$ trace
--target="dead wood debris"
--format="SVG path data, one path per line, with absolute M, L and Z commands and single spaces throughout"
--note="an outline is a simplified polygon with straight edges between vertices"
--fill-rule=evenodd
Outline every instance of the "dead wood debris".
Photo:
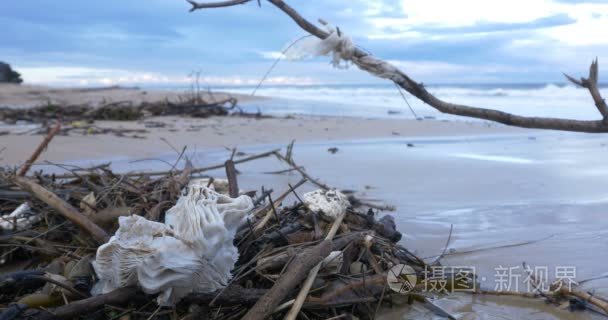
M 197 118 L 205 118 L 215 116 L 228 116 L 232 115 L 257 118 L 266 117 L 259 113 L 248 113 L 239 108 L 237 98 L 231 97 L 221 100 L 206 101 L 199 96 L 187 96 L 176 102 L 167 100 L 154 102 L 143 102 L 139 104 L 134 104 L 130 101 L 123 101 L 108 103 L 98 107 L 93 107 L 87 104 L 77 105 L 63 105 L 51 103 L 28 109 L 4 107 L 0 107 L 0 121 L 9 124 L 23 123 L 40 124 L 41 127 L 26 132 L 33 134 L 46 134 L 55 120 L 60 119 L 64 124 L 59 134 L 75 133 L 84 135 L 99 134 L 113 134 L 119 136 L 128 136 L 134 138 L 141 138 L 139 134 L 148 132 L 144 129 L 104 128 L 95 125 L 95 121 L 101 120 L 124 121 L 142 120 L 150 117 L 165 116 L 187 116 Z M 164 126 L 164 123 L 154 122 L 144 122 L 146 128 L 154 128 Z
M 377 212 L 357 202 L 338 219 L 331 221 L 306 207 L 302 200 L 289 206 L 282 205 L 288 195 L 294 195 L 298 200 L 297 190 L 307 179 L 285 189 L 273 199 L 272 191 L 262 191 L 246 224 L 239 229 L 235 238 L 240 258 L 233 271 L 233 278 L 226 288 L 213 293 L 192 293 L 173 308 L 157 308 L 153 298 L 134 288 L 122 288 L 107 294 L 90 297 L 89 292 L 96 279 L 90 264 L 98 245 L 114 232 L 119 216 L 134 214 L 162 222 L 164 212 L 174 204 L 188 181 L 204 172 L 205 168 L 193 168 L 188 162 L 184 169 L 152 174 L 117 174 L 106 165 L 75 171 L 70 175 L 61 176 L 37 172 L 27 177 L 19 177 L 14 170 L 0 170 L 0 212 L 11 212 L 25 202 L 31 207 L 29 214 L 42 216 L 39 221 L 25 228 L 4 231 L 0 236 L 0 319 L 196 319 L 278 319 L 283 318 L 324 319 L 333 317 L 372 319 L 380 306 L 390 307 L 395 299 L 417 301 L 442 316 L 452 317 L 431 302 L 430 296 L 419 285 L 407 294 L 395 292 L 387 288 L 387 276 L 393 266 L 403 263 L 413 268 L 419 282 L 425 283 L 428 264 L 397 243 L 401 237 L 391 216 L 377 217 Z M 608 311 L 604 300 L 579 290 L 566 291 L 561 289 L 546 295 L 554 303 L 575 298 L 596 305 L 601 311 Z M 226 163 L 231 193 L 236 194 L 238 188 L 235 164 L 279 154 L 276 150 L 256 155 L 232 158 Z M 319 263 L 335 251 L 341 251 L 342 263 L 328 269 Z M 292 165 L 296 166 L 292 158 L 281 156 Z M 223 165 L 208 167 L 214 169 Z

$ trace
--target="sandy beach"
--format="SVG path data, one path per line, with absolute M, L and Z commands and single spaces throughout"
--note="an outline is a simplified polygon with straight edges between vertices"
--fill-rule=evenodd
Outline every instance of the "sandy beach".
M 435 136 L 455 136 L 485 134 L 492 134 L 517 131 L 503 127 L 469 123 L 453 122 L 375 119 L 371 120 L 353 118 L 313 117 L 297 116 L 299 117 L 256 119 L 237 117 L 216 117 L 205 119 L 196 119 L 171 117 L 153 118 L 137 122 L 97 121 L 96 125 L 101 128 L 141 129 L 148 132 L 136 134 L 140 138 L 119 137 L 109 134 L 58 136 L 39 160 L 41 162 L 85 159 L 108 158 L 120 156 L 136 158 L 153 156 L 170 152 L 172 148 L 162 139 L 165 139 L 178 148 L 188 146 L 189 150 L 197 150 L 220 147 L 234 148 L 254 145 L 275 144 L 285 145 L 296 139 L 297 143 L 308 142 L 324 142 L 357 139 L 396 138 Z M 21 135 L 9 134 L 0 137 L 0 145 L 5 148 L 1 155 L 1 165 L 15 165 L 23 161 L 43 137 L 39 135 Z M 164 128 L 149 128 L 150 124 L 159 125 L 159 122 Z
M 220 147 L 235 148 L 256 145 L 285 145 L 296 139 L 297 143 L 389 138 L 484 135 L 521 132 L 522 130 L 489 123 L 456 121 L 389 119 L 368 119 L 352 117 L 306 116 L 277 116 L 269 118 L 229 117 L 194 118 L 180 117 L 155 117 L 137 121 L 96 121 L 95 125 L 100 128 L 142 130 L 146 132 L 120 137 L 110 134 L 96 134 L 90 135 L 74 134 L 56 137 L 49 148 L 40 158 L 39 162 L 50 161 L 55 162 L 119 157 L 144 158 L 167 153 L 173 151 L 166 141 L 178 148 L 185 146 L 190 150 L 201 150 Z M 0 85 L 0 105 L 23 108 L 44 104 L 47 98 L 54 102 L 70 104 L 84 103 L 94 106 L 112 101 L 131 101 L 135 104 L 144 101 L 157 101 L 167 99 L 179 99 L 181 93 L 161 91 L 145 91 L 137 89 L 115 88 L 83 89 L 57 89 L 27 86 Z M 0 165 L 17 165 L 24 161 L 43 137 L 39 135 L 23 134 L 28 128 L 7 127 L 8 134 L 0 136 L 0 144 L 4 149 L 0 155 Z M 250 97 L 235 95 L 240 101 L 249 102 Z M 218 93 L 212 95 L 218 99 L 228 94 Z
M 0 186 L 0 319 L 223 320 L 360 320 L 598 320 L 608 318 L 608 48 L 608 0 L 494 1 L 408 1 L 179 0 L 171 1 L 42 1 L 5 1 L 0 12 Z
M 450 228 L 454 229 L 444 261 L 449 265 L 473 266 L 484 280 L 479 282 L 482 288 L 494 289 L 496 267 L 519 267 L 522 261 L 541 267 L 576 266 L 580 280 L 597 277 L 607 272 L 601 262 L 608 259 L 605 241 L 595 241 L 604 236 L 605 183 L 608 179 L 608 171 L 602 160 L 607 150 L 601 136 L 518 129 L 480 122 L 324 116 L 276 116 L 268 118 L 232 117 L 214 117 L 199 119 L 184 117 L 156 117 L 138 121 L 94 121 L 98 128 L 140 129 L 146 132 L 120 137 L 110 134 L 56 136 L 37 164 L 49 162 L 84 165 L 110 161 L 117 171 L 166 169 L 178 156 L 169 144 L 179 149 L 185 146 L 196 167 L 224 162 L 233 147 L 249 154 L 284 146 L 296 139 L 295 160 L 312 175 L 335 187 L 353 190 L 362 198 L 394 206 L 397 228 L 405 234 L 400 243 L 420 256 L 432 259 L 443 251 Z M 463 295 L 452 295 L 436 302 L 451 313 L 475 319 L 513 318 L 528 319 L 594 319 L 594 314 L 577 315 L 534 300 Z M 58 101 L 65 99 L 75 103 L 102 99 L 149 98 L 159 93 L 143 95 L 138 89 L 113 88 L 100 90 L 32 88 L 24 86 L 1 98 L 0 105 L 27 107 L 40 102 L 40 97 L 52 95 Z M 253 190 L 262 186 L 281 191 L 288 183 L 296 183 L 301 177 L 293 172 L 279 175 L 266 173 L 287 168 L 273 158 L 239 165 L 239 184 L 243 189 Z M 21 126 L 6 126 L 7 134 L 0 136 L 0 166 L 18 166 L 27 158 L 44 136 L 24 133 L 29 128 Z M 409 306 L 403 306 L 379 313 L 379 319 L 402 319 L 405 314 L 415 318 L 432 318 L 432 312 Z M 585 288 L 605 292 L 605 279 L 589 283 Z M 219 177 L 226 175 L 222 169 L 206 173 Z M 34 100 L 29 93 L 33 90 L 43 91 Z M 316 188 L 308 183 L 300 191 L 305 192 Z M 524 287 L 523 278 L 518 278 L 519 284 Z M 337 147 L 335 154 L 326 151 Z

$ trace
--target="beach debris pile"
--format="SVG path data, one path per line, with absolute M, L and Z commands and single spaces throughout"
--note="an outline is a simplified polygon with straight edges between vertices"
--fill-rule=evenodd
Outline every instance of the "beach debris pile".
M 383 215 L 346 192 L 328 188 L 301 169 L 302 180 L 277 194 L 271 190 L 251 191 L 239 189 L 235 164 L 273 156 L 298 169 L 290 154 L 273 150 L 258 154 L 233 156 L 224 163 L 204 168 L 194 168 L 187 160 L 183 169 L 173 169 L 167 172 L 115 173 L 108 164 L 90 168 L 70 168 L 67 174 L 28 173 L 29 165 L 37 158 L 36 151 L 19 171 L 4 169 L 0 171 L 0 212 L 5 223 L 0 238 L 0 319 L 286 319 L 323 319 L 332 318 L 373 319 L 380 308 L 406 303 L 420 303 L 442 317 L 455 318 L 432 302 L 435 294 L 423 290 L 429 278 L 429 267 L 438 266 L 440 258 L 426 262 L 399 244 L 401 236 L 391 215 Z M 587 299 L 588 303 L 602 308 L 603 299 L 577 290 L 563 290 L 550 295 L 553 303 L 563 302 L 565 298 Z M 204 175 L 207 171 L 225 168 L 227 180 L 215 179 Z M 297 189 L 308 182 L 320 189 L 300 196 Z M 462 283 L 468 288 L 476 282 L 473 274 Z M 44 149 L 48 136 L 38 149 Z
M 74 105 L 49 102 L 40 106 L 29 108 L 0 107 L 0 122 L 9 125 L 22 124 L 36 124 L 36 128 L 24 132 L 32 134 L 46 134 L 53 123 L 58 119 L 63 123 L 61 134 L 81 134 L 85 135 L 100 134 L 113 134 L 117 136 L 126 136 L 134 138 L 141 138 L 141 133 L 147 133 L 146 129 L 132 128 L 117 128 L 97 125 L 95 121 L 145 121 L 151 117 L 172 116 L 183 116 L 197 118 L 204 118 L 220 116 L 235 116 L 253 118 L 267 117 L 258 112 L 253 113 L 245 111 L 239 107 L 237 98 L 231 96 L 216 98 L 211 95 L 207 97 L 200 94 L 183 94 L 173 101 L 168 99 L 149 102 L 145 101 L 138 103 L 127 101 L 103 102 L 99 106 L 86 103 Z M 144 127 L 163 126 L 163 123 L 146 121 Z
M 63 105 L 50 103 L 33 108 L 23 109 L 4 107 L 0 109 L 0 120 L 10 124 L 19 121 L 24 121 L 34 123 L 44 123 L 60 117 L 65 122 L 79 121 L 108 120 L 126 121 L 137 120 L 152 116 L 186 115 L 203 118 L 213 116 L 222 116 L 227 115 L 232 111 L 238 111 L 236 98 L 232 98 L 216 101 L 200 101 L 196 103 L 188 98 L 174 103 L 168 100 L 155 102 L 143 102 L 139 104 L 134 104 L 130 101 L 108 103 L 102 106 L 94 107 L 87 105 Z

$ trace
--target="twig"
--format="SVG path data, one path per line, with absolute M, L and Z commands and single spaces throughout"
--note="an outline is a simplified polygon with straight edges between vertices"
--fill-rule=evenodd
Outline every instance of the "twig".
M 77 301 L 58 308 L 52 309 L 50 311 L 53 316 L 52 318 L 61 319 L 74 319 L 81 315 L 102 307 L 105 305 L 122 304 L 128 303 L 129 301 L 137 292 L 136 288 L 130 287 L 124 287 L 126 288 L 121 288 L 108 293 Z
M 279 205 L 292 191 L 294 189 L 304 184 L 308 180 L 304 179 L 296 183 L 292 188 L 291 185 L 289 190 L 280 195 L 274 202 L 275 203 L 270 203 L 257 213 L 254 215 L 258 215 L 260 213 L 265 213 L 262 218 L 253 229 L 254 235 L 258 234 L 265 226 L 273 215 L 273 211 L 272 208 Z
M 321 267 L 321 261 L 310 271 L 307 278 L 299 292 L 295 300 L 293 305 L 290 310 L 287 314 L 284 319 L 287 320 L 295 320 L 300 311 L 316 277 Z M 347 213 L 343 213 L 339 215 L 333 223 L 324 241 L 331 241 L 334 237 L 338 230 L 346 214 Z
M 302 176 L 304 178 L 308 180 L 317 186 L 322 189 L 327 190 L 331 189 L 329 186 L 312 177 L 301 168 L 303 167 L 298 166 L 294 163 L 293 159 L 290 159 L 285 156 L 281 155 L 279 152 L 274 152 L 274 155 L 281 160 L 285 162 L 289 165 L 295 170 L 299 172 Z
M 564 75 L 568 80 L 577 85 L 588 89 L 591 95 L 598 110 L 603 117 L 604 121 L 608 121 L 608 106 L 605 101 L 602 97 L 599 91 L 598 84 L 598 62 L 597 57 L 591 64 L 588 78 L 581 78 L 580 81 L 575 79 L 569 75 L 565 74 Z
M 264 174 L 279 174 L 288 173 L 297 170 L 294 168 L 290 168 L 288 169 L 273 171 L 261 172 Z M 304 167 L 299 167 L 302 168 Z
M 32 165 L 46 148 L 56 134 L 60 131 L 61 127 L 61 123 L 57 121 L 57 124 L 51 130 L 37 148 L 34 152 L 21 168 L 17 174 L 19 176 L 25 176 L 31 167 Z
M 269 203 L 270 203 L 272 211 L 278 224 L 280 225 L 280 221 L 281 222 L 277 211 L 271 196 L 272 195 L 268 194 Z
M 532 244 L 552 238 L 555 235 L 549 235 L 549 236 L 542 238 L 534 240 L 527 241 L 511 244 L 502 245 L 482 248 L 464 251 L 459 251 L 447 253 L 444 254 L 444 256 L 453 256 L 467 254 L 484 251 L 491 250 L 506 248 L 514 247 Z M 426 258 L 430 258 L 435 256 L 431 256 L 429 257 L 424 257 Z
M 174 173 L 171 171 L 153 171 L 151 172 L 134 172 L 128 173 L 123 176 L 128 177 L 132 177 L 149 176 L 147 177 L 156 176 L 162 176 Z M 240 159 L 234 161 L 234 165 L 270 156 L 274 154 L 281 149 L 275 149 L 273 150 Z M 213 170 L 220 169 L 225 167 L 225 163 L 215 165 L 206 167 L 193 169 L 191 173 L 193 174 Z M 56 175 L 55 177 L 58 179 L 73 178 L 74 176 L 70 174 L 64 175 Z
M 251 1 L 252 0 L 236 0 L 222 1 L 210 3 L 201 3 L 191 0 L 186 0 L 193 6 L 190 10 L 190 12 L 194 11 L 198 9 L 209 8 L 215 8 L 233 6 L 235 5 L 244 4 Z
M 108 241 L 109 237 L 107 233 L 72 206 L 53 193 L 28 178 L 16 176 L 13 181 L 21 188 L 48 205 L 66 218 L 74 223 L 81 228 L 86 231 L 100 244 Z
M 88 296 L 81 292 L 66 284 L 62 282 L 45 276 L 39 275 L 29 275 L 26 277 L 30 278 L 40 280 L 51 283 L 69 291 L 71 293 L 82 298 L 87 298 Z
M 590 294 L 579 290 L 574 286 L 566 286 L 562 285 L 562 286 L 558 292 L 564 295 L 570 295 L 578 298 L 582 300 L 590 303 L 598 307 L 608 314 L 608 302 Z
M 235 165 L 233 160 L 230 159 L 225 162 L 226 175 L 227 177 L 230 197 L 235 198 L 239 196 L 239 191 L 236 170 Z

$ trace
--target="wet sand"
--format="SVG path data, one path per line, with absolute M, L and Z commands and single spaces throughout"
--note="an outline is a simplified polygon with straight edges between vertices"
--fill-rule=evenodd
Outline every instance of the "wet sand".
M 150 118 L 143 121 L 95 121 L 96 126 L 103 128 L 145 129 L 149 132 L 136 134 L 139 138 L 119 137 L 109 134 L 91 135 L 73 134 L 69 136 L 56 136 L 47 151 L 40 157 L 39 162 L 49 161 L 56 162 L 80 159 L 95 159 L 140 158 L 153 157 L 164 153 L 171 152 L 171 148 L 163 139 L 180 149 L 186 145 L 190 151 L 222 147 L 233 148 L 265 144 L 286 145 L 293 140 L 300 142 L 320 142 L 372 138 L 437 136 L 472 135 L 484 135 L 518 131 L 508 127 L 480 123 L 446 122 L 430 120 L 420 121 L 413 120 L 345 118 L 341 117 L 316 117 L 299 116 L 257 119 L 237 117 L 217 117 L 202 119 L 171 117 Z M 39 135 L 18 135 L 14 133 L 0 136 L 0 146 L 5 148 L 0 155 L 0 165 L 17 165 L 24 161 L 43 137 Z M 165 127 L 159 128 L 147 128 L 160 123 Z M 26 128 L 16 130 L 26 131 Z

